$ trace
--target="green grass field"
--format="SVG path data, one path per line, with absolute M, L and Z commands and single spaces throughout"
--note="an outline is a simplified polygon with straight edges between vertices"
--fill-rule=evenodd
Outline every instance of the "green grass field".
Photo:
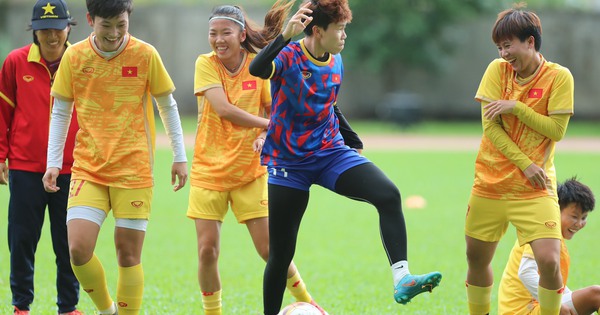
M 365 155 L 378 165 L 399 187 L 404 198 L 413 195 L 422 195 L 427 201 L 427 207 L 418 210 L 404 209 L 408 228 L 410 271 L 417 274 L 439 269 L 444 277 L 440 286 L 433 293 L 420 295 L 405 307 L 393 301 L 391 272 L 380 241 L 376 211 L 372 206 L 344 198 L 316 186 L 311 190 L 311 200 L 301 228 L 295 260 L 312 294 L 331 315 L 434 314 L 467 314 L 464 285 L 466 265 L 463 227 L 467 200 L 472 182 L 475 152 L 431 152 L 365 151 Z M 171 152 L 160 149 L 157 153 L 155 194 L 152 215 L 144 248 L 145 290 L 143 314 L 202 314 L 196 275 L 197 261 L 194 223 L 185 216 L 189 186 L 177 193 L 171 191 L 169 177 Z M 220 265 L 224 294 L 224 314 L 262 314 L 262 277 L 264 263 L 255 252 L 245 226 L 236 223 L 230 213 L 222 229 L 222 247 Z M 600 251 L 587 249 L 595 246 L 600 228 L 600 214 L 591 213 L 587 227 L 569 243 L 572 262 L 568 287 L 578 288 L 600 282 L 596 272 L 590 275 L 600 257 Z M 36 257 L 36 297 L 31 314 L 55 314 L 55 268 L 47 224 Z M 600 153 L 579 153 L 561 152 L 555 157 L 560 181 L 575 174 L 600 195 Z M 0 187 L 0 292 L 0 313 L 7 314 L 11 311 L 8 254 L 6 235 L 8 194 L 6 187 Z M 110 217 L 104 224 L 96 254 L 103 261 L 113 296 L 116 288 L 116 261 L 112 241 L 113 221 Z M 515 239 L 514 229 L 510 228 L 500 245 L 493 263 L 496 277 L 495 298 L 500 275 L 509 251 Z M 79 308 L 93 315 L 93 304 L 83 291 Z M 284 304 L 292 303 L 291 296 L 286 292 Z M 491 313 L 497 313 L 495 302 Z

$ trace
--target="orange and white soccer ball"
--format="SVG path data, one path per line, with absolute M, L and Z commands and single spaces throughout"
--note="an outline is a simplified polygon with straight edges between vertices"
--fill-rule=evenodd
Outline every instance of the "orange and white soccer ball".
M 321 311 L 316 307 L 310 303 L 302 302 L 295 302 L 283 308 L 278 315 L 322 315 Z

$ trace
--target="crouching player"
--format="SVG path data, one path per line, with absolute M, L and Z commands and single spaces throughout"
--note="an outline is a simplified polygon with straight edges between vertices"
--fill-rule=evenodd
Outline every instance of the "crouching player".
M 561 230 L 563 238 L 561 245 L 560 262 L 562 278 L 565 285 L 559 314 L 582 315 L 588 315 L 599 311 L 600 305 L 600 286 L 596 285 L 573 291 L 566 287 L 570 261 L 568 250 L 564 241 L 569 240 L 579 231 L 586 226 L 588 214 L 594 209 L 595 199 L 589 187 L 579 182 L 575 177 L 558 185 L 558 195 L 561 214 Z M 530 245 L 519 246 L 517 241 L 511 252 L 501 280 L 499 290 L 499 314 L 541 314 L 538 300 L 538 285 L 539 279 L 538 268 Z

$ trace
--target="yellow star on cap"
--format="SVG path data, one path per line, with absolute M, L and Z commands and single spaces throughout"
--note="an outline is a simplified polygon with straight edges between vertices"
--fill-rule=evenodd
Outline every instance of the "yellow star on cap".
M 41 7 L 45 10 L 44 15 L 49 14 L 54 14 L 53 10 L 57 7 L 55 6 L 51 6 L 50 3 L 47 3 L 47 5 L 43 7 Z

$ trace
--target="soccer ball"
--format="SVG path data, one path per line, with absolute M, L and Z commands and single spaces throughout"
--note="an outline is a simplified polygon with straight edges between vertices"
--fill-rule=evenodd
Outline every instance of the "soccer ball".
M 302 302 L 295 302 L 283 308 L 278 315 L 322 315 L 321 311 L 316 307 L 310 303 Z

